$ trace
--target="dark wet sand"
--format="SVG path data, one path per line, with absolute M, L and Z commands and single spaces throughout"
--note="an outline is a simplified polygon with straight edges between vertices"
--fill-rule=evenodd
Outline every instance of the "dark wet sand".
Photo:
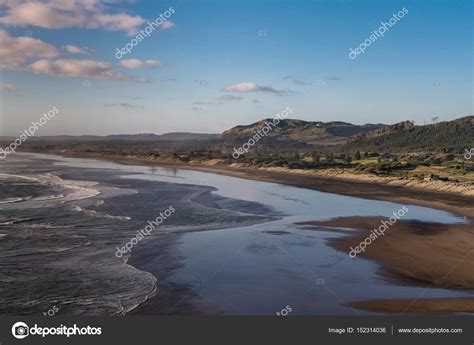
M 386 231 L 384 236 L 380 236 L 367 246 L 365 252 L 361 252 L 353 259 L 358 261 L 361 257 L 383 264 L 384 269 L 383 278 L 397 279 L 398 283 L 413 285 L 418 283 L 427 287 L 437 287 L 451 289 L 469 290 L 474 289 L 474 226 L 470 224 L 445 224 L 407 221 L 399 220 Z M 456 298 L 426 299 L 421 296 L 415 296 L 413 299 L 359 301 L 348 305 L 370 311 L 393 313 L 411 313 L 420 314 L 463 312 L 474 312 L 474 298 Z M 360 244 L 370 233 L 373 229 L 378 227 L 385 218 L 373 217 L 346 217 L 323 222 L 305 222 L 299 224 L 316 227 L 313 229 L 348 227 L 355 229 L 351 235 L 329 240 L 329 244 L 340 251 L 349 254 L 350 250 Z
M 417 314 L 421 315 L 434 314 L 448 314 L 464 312 L 469 313 L 474 312 L 474 298 L 467 297 L 465 298 L 458 298 L 421 299 L 403 299 L 381 300 L 373 300 L 350 303 L 345 305 L 358 309 L 376 312 L 400 314 Z

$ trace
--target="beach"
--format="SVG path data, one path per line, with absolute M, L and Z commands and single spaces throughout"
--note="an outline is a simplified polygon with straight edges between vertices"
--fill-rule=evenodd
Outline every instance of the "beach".
M 101 159 L 131 165 L 139 163 L 143 165 L 168 167 L 206 172 L 254 180 L 278 183 L 325 192 L 364 198 L 402 203 L 408 203 L 440 209 L 449 211 L 472 220 L 474 219 L 474 198 L 472 194 L 473 186 L 469 188 L 469 193 L 460 193 L 458 188 L 447 188 L 444 182 L 426 184 L 410 184 L 392 183 L 391 179 L 375 178 L 368 178 L 364 176 L 349 174 L 331 174 L 322 172 L 313 174 L 309 171 L 304 173 L 300 170 L 261 168 L 244 168 L 246 167 L 212 164 L 186 163 L 182 162 L 159 160 L 133 156 L 123 157 L 109 155 L 105 156 L 99 153 L 73 154 L 63 151 L 51 153 L 67 157 Z M 422 187 L 428 185 L 427 189 Z
M 390 184 L 383 184 L 381 179 L 371 183 L 367 179 L 335 178 L 330 176 L 293 173 L 288 171 L 244 168 L 234 168 L 226 166 L 199 165 L 166 163 L 163 166 L 209 172 L 248 179 L 279 183 L 326 192 L 372 199 L 425 206 L 450 211 L 465 218 L 467 224 L 461 225 L 411 222 L 398 223 L 382 238 L 361 256 L 382 265 L 388 279 L 394 279 L 404 284 L 422 284 L 444 288 L 470 290 L 474 289 L 474 277 L 472 273 L 472 266 L 474 262 L 474 235 L 472 221 L 474 217 L 474 198 L 469 194 L 437 191 L 432 189 L 424 190 L 415 187 Z M 460 312 L 474 312 L 474 298 L 430 299 L 421 297 L 417 299 L 381 300 L 371 300 L 349 303 L 352 307 L 369 311 L 406 314 L 430 314 Z M 325 222 L 309 222 L 304 224 L 332 228 L 344 227 L 356 229 L 357 233 L 349 236 L 330 240 L 330 244 L 342 252 L 349 252 L 349 248 L 360 243 L 383 218 L 360 217 L 344 218 Z M 155 164 L 147 160 L 129 158 L 116 160 L 123 164 L 133 164 L 137 162 L 144 164 Z
M 474 281 L 469 274 L 472 264 L 471 205 L 466 196 L 428 191 L 424 193 L 407 188 L 325 179 L 258 170 L 184 165 L 169 165 L 133 160 L 80 159 L 38 155 L 40 164 L 31 162 L 31 167 L 51 170 L 50 160 L 57 162 L 61 178 L 55 177 L 58 173 L 26 176 L 33 179 L 41 178 L 45 185 L 63 191 L 45 191 L 34 200 L 49 203 L 70 199 L 67 204 L 81 202 L 61 212 L 72 212 L 80 218 L 67 225 L 79 240 L 86 233 L 76 223 L 91 224 L 79 248 L 65 247 L 69 242 L 62 223 L 55 225 L 55 218 L 36 227 L 42 232 L 33 232 L 34 238 L 57 235 L 56 227 L 62 227 L 57 241 L 64 267 L 73 262 L 89 262 L 91 242 L 101 252 L 93 257 L 99 265 L 92 271 L 95 277 L 101 276 L 102 262 L 121 271 L 120 276 L 129 282 L 126 292 L 119 298 L 129 302 L 105 301 L 99 299 L 100 292 L 111 288 L 106 285 L 95 285 L 97 292 L 78 303 L 70 299 L 62 309 L 72 313 L 154 314 L 271 314 L 281 304 L 291 304 L 295 314 L 345 314 L 357 309 L 364 314 L 379 313 L 430 314 L 466 311 L 471 304 L 465 303 L 459 308 L 461 301 L 469 301 Z M 156 211 L 158 202 L 164 210 L 171 204 L 177 208 L 177 216 L 138 246 L 122 262 L 114 257 L 115 248 L 128 241 Z M 408 218 L 398 221 L 365 251 L 354 259 L 349 256 L 349 250 L 367 236 L 367 232 L 402 204 L 409 205 Z M 34 204 L 30 198 L 6 204 L 11 209 Z M 12 220 L 15 227 L 24 228 L 33 220 Z M 132 282 L 137 279 L 148 281 L 138 289 Z M 4 227 L 7 240 L 18 237 Z M 29 268 L 29 261 L 43 252 L 37 252 L 22 263 Z M 11 180 L 17 166 L 12 161 L 12 170 L 6 172 Z M 96 223 L 109 237 L 96 232 Z M 86 288 L 73 279 L 82 292 Z M 96 304 L 85 304 L 91 298 Z M 210 274 L 215 269 L 218 279 Z M 278 294 L 271 292 L 278 285 Z M 9 253 L 16 255 L 13 246 Z M 225 264 L 225 272 L 218 268 Z

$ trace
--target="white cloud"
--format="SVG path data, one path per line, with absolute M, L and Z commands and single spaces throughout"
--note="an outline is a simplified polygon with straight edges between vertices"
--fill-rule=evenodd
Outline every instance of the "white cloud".
M 85 26 L 91 28 L 103 28 L 109 31 L 125 31 L 129 36 L 133 36 L 138 30 L 139 26 L 146 22 L 142 17 L 138 16 L 131 16 L 124 13 L 119 14 L 96 14 L 91 17 L 91 23 Z
M 116 71 L 111 68 L 108 63 L 102 61 L 90 60 L 64 59 L 52 60 L 43 59 L 35 62 L 28 66 L 27 70 L 34 73 L 46 74 L 55 76 L 66 77 L 77 77 L 100 80 L 128 80 L 140 82 L 145 82 L 146 80 L 126 75 Z
M 67 77 L 79 77 L 89 79 L 114 80 L 126 80 L 138 82 L 148 82 L 147 79 L 130 76 L 116 71 L 106 62 L 95 60 L 86 59 L 82 60 L 78 59 L 59 58 L 59 50 L 55 47 L 38 39 L 30 37 L 12 37 L 6 31 L 0 30 L 0 69 L 14 70 L 19 71 L 27 71 L 39 74 L 47 74 L 52 76 Z M 87 52 L 84 48 L 80 48 L 72 45 L 66 45 L 65 49 L 70 52 L 74 53 Z M 143 65 L 148 66 L 155 65 L 159 61 L 151 60 L 146 60 Z
M 118 64 L 119 66 L 130 69 L 146 68 L 150 68 L 159 67 L 161 64 L 161 62 L 157 60 L 144 60 L 144 61 L 137 59 L 124 59 L 126 60 L 121 60 Z
M 19 69 L 21 65 L 30 60 L 36 58 L 50 58 L 58 56 L 58 50 L 53 46 L 35 38 L 29 37 L 11 37 L 6 31 L 0 30 L 0 69 Z
M 67 45 L 63 47 L 66 51 L 72 54 L 79 54 L 86 55 L 90 55 L 91 51 L 90 49 L 86 48 L 82 48 L 72 45 Z
M 172 21 L 168 20 L 166 20 L 160 27 L 161 30 L 165 30 L 173 28 L 175 25 Z
M 228 92 L 254 92 L 271 93 L 280 96 L 285 96 L 293 92 L 290 90 L 279 90 L 274 88 L 270 86 L 260 86 L 253 82 L 239 82 L 241 83 L 232 84 L 227 86 L 222 90 Z
M 130 35 L 134 35 L 137 31 L 139 26 L 145 22 L 145 19 L 139 16 L 134 16 L 123 13 L 108 13 L 107 9 L 109 1 L 101 0 L 50 0 L 38 1 L 19 0 L 15 1 L 2 1 L 2 4 L 5 9 L 0 19 L 0 24 L 3 24 L 22 27 L 29 26 L 33 26 L 50 29 L 73 28 L 102 28 L 108 31 L 123 31 Z
M 258 87 L 257 86 L 255 83 L 251 82 L 240 82 L 242 83 L 233 84 L 229 85 L 224 88 L 224 91 L 233 92 L 243 92 L 256 91 Z

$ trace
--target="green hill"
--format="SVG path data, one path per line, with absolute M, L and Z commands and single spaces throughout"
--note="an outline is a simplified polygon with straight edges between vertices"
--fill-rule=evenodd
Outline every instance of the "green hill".
M 339 121 L 329 122 L 314 122 L 292 119 L 284 119 L 268 133 L 265 142 L 281 143 L 286 142 L 314 145 L 332 145 L 344 143 L 350 137 L 357 134 L 364 133 L 382 128 L 385 125 L 379 124 L 374 124 L 356 125 Z M 273 119 L 265 119 L 252 124 L 236 126 L 222 133 L 219 138 L 229 143 L 245 141 L 252 137 L 256 132 L 264 127 L 267 122 L 271 122 Z
M 454 120 L 434 124 L 419 126 L 415 126 L 409 121 L 385 127 L 378 130 L 358 135 L 348 141 L 343 147 L 343 151 L 374 151 L 403 152 L 417 150 L 429 150 L 435 152 L 451 150 L 461 151 L 465 149 L 474 147 L 474 116 L 468 116 Z

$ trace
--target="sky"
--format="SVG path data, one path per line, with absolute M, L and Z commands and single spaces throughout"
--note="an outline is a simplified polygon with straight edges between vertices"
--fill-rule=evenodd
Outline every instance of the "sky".
M 288 107 L 293 110 L 290 117 L 310 121 L 343 121 L 357 124 L 372 123 L 394 123 L 411 119 L 417 124 L 431 123 L 433 116 L 445 121 L 473 114 L 473 2 L 469 0 L 346 1 L 338 0 L 311 1 L 229 0 L 126 1 L 114 0 L 0 0 L 0 135 L 16 136 L 55 106 L 59 113 L 38 130 L 36 135 L 67 135 L 184 132 L 219 133 L 231 127 L 273 117 Z M 154 30 L 139 41 L 136 36 L 152 22 Z M 130 42 L 135 44 L 125 55 L 116 53 Z

